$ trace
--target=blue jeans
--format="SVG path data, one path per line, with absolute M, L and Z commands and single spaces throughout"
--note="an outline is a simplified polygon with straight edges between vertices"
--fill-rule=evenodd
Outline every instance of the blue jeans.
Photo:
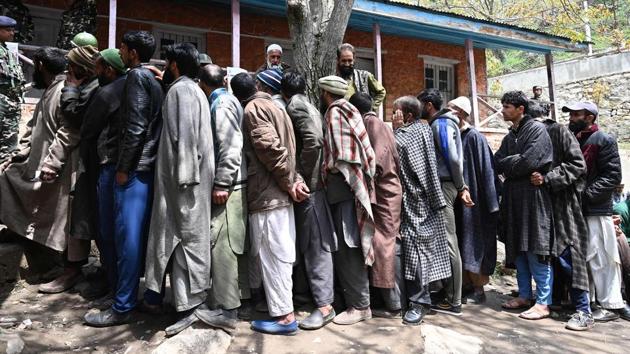
M 128 182 L 124 185 L 118 185 L 115 181 L 115 165 L 105 165 L 102 170 L 99 180 L 99 197 L 103 196 L 99 201 L 99 210 L 100 214 L 103 250 L 106 258 L 106 267 L 117 270 L 110 277 L 116 284 L 114 299 L 113 310 L 119 313 L 124 313 L 132 310 L 136 305 L 139 280 L 142 275 L 147 236 L 153 196 L 153 172 L 141 171 L 130 172 Z
M 539 262 L 539 256 L 531 252 L 520 252 L 515 261 L 517 270 L 517 280 L 519 288 L 519 297 L 525 299 L 532 299 L 533 297 L 531 282 L 532 276 L 536 284 L 536 303 L 549 306 L 552 302 L 552 296 L 553 272 L 550 262 Z
M 100 261 L 107 271 L 108 281 L 111 289 L 116 289 L 118 280 L 117 259 L 114 238 L 115 223 L 114 212 L 114 197 L 115 169 L 113 165 L 105 165 L 101 167 L 97 183 L 98 219 L 98 244 L 100 256 Z
M 571 287 L 570 291 L 571 299 L 577 310 L 587 313 L 591 313 L 589 301 L 589 293 L 588 291 L 575 288 Z M 571 252 L 571 248 L 567 247 L 558 258 L 558 264 L 561 271 L 570 282 L 572 279 L 572 269 L 573 271 Z

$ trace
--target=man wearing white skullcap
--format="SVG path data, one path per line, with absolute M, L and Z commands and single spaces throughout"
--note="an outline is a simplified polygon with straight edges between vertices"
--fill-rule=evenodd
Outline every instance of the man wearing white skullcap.
M 283 50 L 281 46 L 277 44 L 271 44 L 266 47 L 265 57 L 267 62 L 260 66 L 256 72 L 257 74 L 265 70 L 274 69 L 278 70 L 282 72 L 290 68 L 290 66 L 282 61 Z

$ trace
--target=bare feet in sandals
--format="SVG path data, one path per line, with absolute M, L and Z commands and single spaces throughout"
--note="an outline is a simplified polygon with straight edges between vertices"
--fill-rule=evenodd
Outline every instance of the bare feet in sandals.
M 550 310 L 548 306 L 540 304 L 536 304 L 526 311 L 519 314 L 519 317 L 524 319 L 531 320 L 538 320 L 546 318 L 550 316 Z
M 528 308 L 532 305 L 531 300 L 524 299 L 524 298 L 517 297 L 515 298 L 503 303 L 502 306 L 504 309 L 508 309 L 512 310 L 517 309 L 523 309 Z

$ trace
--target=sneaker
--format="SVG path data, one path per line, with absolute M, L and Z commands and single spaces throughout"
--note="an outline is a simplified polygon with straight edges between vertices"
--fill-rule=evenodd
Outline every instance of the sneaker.
M 614 312 L 607 310 L 603 308 L 599 308 L 595 310 L 594 310 L 592 314 L 592 316 L 595 322 L 606 322 L 615 320 L 619 319 L 620 315 Z
M 430 308 L 428 306 L 420 304 L 411 303 L 409 310 L 407 310 L 403 318 L 403 323 L 409 325 L 420 325 L 422 322 L 424 317 L 430 312 Z
M 450 304 L 448 301 L 444 300 L 443 301 L 435 305 L 430 306 L 435 310 L 435 311 L 443 313 L 457 316 L 461 316 L 462 314 L 461 309 L 461 305 L 457 305 L 457 306 Z
M 486 297 L 485 292 L 480 293 L 472 292 L 465 298 L 463 298 L 467 300 L 466 303 L 477 304 L 482 304 L 486 302 Z
M 577 311 L 577 312 L 573 314 L 565 326 L 566 329 L 577 331 L 583 331 L 591 329 L 594 324 L 593 314 L 587 313 L 581 311 Z
M 333 319 L 333 323 L 340 325 L 350 325 L 366 320 L 371 319 L 372 317 L 371 309 L 369 307 L 362 310 L 351 307 L 345 311 L 338 315 Z

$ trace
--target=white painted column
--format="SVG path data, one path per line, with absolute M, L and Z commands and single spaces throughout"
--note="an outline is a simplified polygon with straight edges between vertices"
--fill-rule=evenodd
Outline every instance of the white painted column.
M 117 0 L 109 0 L 109 15 L 108 38 L 108 48 L 116 48 L 116 37 L 117 15 Z
M 231 4 L 232 24 L 232 66 L 240 69 L 240 0 L 232 0 Z

